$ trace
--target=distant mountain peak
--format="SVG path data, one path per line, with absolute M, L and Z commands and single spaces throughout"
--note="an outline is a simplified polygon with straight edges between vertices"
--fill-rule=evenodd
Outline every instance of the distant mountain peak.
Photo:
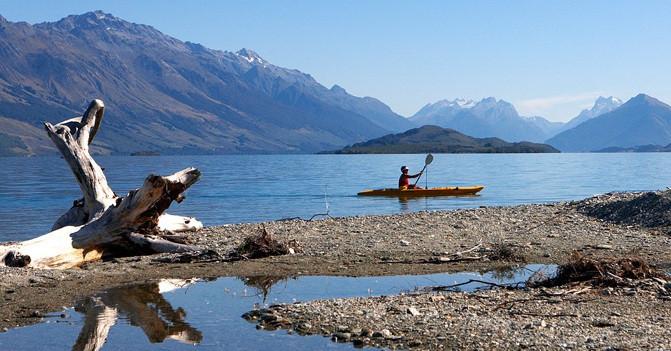
M 139 28 L 152 28 L 149 26 L 133 23 L 132 23 L 100 10 L 96 10 L 77 15 L 71 15 L 52 23 L 47 22 L 36 24 L 36 27 L 41 27 L 56 28 L 67 31 L 78 29 L 87 30 L 97 30 L 95 29 L 107 30 L 114 29 L 120 31 L 136 30 Z
M 622 100 L 612 96 L 607 97 L 599 96 L 595 102 L 595 105 L 611 103 L 621 104 L 622 102 Z
M 77 24 L 108 24 L 111 22 L 115 22 L 120 23 L 125 21 L 111 14 L 104 12 L 100 10 L 88 12 L 80 15 L 75 15 L 69 16 L 64 19 L 72 18 Z
M 329 89 L 333 92 L 338 93 L 342 93 L 346 94 L 347 92 L 344 88 L 336 84 L 335 84 Z
M 641 104 L 662 104 L 667 105 L 655 98 L 643 93 L 640 93 L 625 103 L 628 104 L 634 104 L 632 103 Z
M 612 111 L 620 107 L 623 103 L 621 99 L 611 96 L 607 97 L 599 96 L 595 101 L 594 105 L 589 109 L 583 109 L 578 116 L 575 117 L 565 124 L 561 129 L 563 131 L 568 130 L 577 126 L 586 121 Z
M 619 99 L 612 96 L 608 97 L 599 96 L 596 100 L 592 108 L 588 110 L 587 109 L 582 112 L 586 111 L 592 114 L 592 117 L 596 117 L 596 116 L 614 109 L 620 106 L 623 102 Z
M 440 100 L 433 104 L 427 104 L 427 106 L 444 107 L 451 107 L 462 108 L 462 109 L 466 108 L 470 108 L 474 106 L 475 102 L 473 100 L 461 98 L 456 98 L 453 100 L 448 100 L 446 99 Z
M 256 63 L 263 64 L 267 63 L 259 54 L 254 51 L 250 49 L 244 48 L 242 48 L 242 49 L 236 52 L 236 54 L 246 60 L 250 63 Z

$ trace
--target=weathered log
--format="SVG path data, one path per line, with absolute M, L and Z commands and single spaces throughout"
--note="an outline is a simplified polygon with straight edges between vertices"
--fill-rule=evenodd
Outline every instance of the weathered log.
M 18 253 L 30 257 L 30 266 L 41 268 L 68 268 L 79 265 L 85 262 L 101 258 L 105 247 L 118 246 L 133 246 L 140 239 L 129 240 L 131 233 L 156 233 L 160 214 L 190 186 L 198 180 L 200 172 L 194 168 L 189 168 L 167 177 L 151 175 L 146 179 L 143 187 L 138 190 L 132 191 L 124 198 L 119 198 L 118 204 L 110 207 L 102 215 L 82 226 L 66 226 L 34 239 L 4 247 L 8 252 L 13 251 L 14 256 Z M 146 245 L 142 243 L 138 249 L 166 247 L 166 245 Z M 171 252 L 183 252 L 187 246 L 179 246 L 181 251 L 168 251 Z
M 179 253 L 197 251 L 202 249 L 196 246 L 173 242 L 156 236 L 143 235 L 135 233 L 131 233 L 128 237 L 131 242 L 141 248 L 144 248 L 157 253 Z
M 67 268 L 101 258 L 107 249 L 125 247 L 130 254 L 136 252 L 182 252 L 199 249 L 182 243 L 171 243 L 169 234 L 162 238 L 161 234 L 202 229 L 202 224 L 193 218 L 170 215 L 163 213 L 173 201 L 181 202 L 184 198 L 184 192 L 200 178 L 200 172 L 194 168 L 188 168 L 167 177 L 152 175 L 148 176 L 140 189 L 129 192 L 125 197 L 118 197 L 109 186 L 102 168 L 94 161 L 89 152 L 89 144 L 93 141 L 103 117 L 104 105 L 101 100 L 93 100 L 82 117 L 73 118 L 55 125 L 44 123 L 47 133 L 65 159 L 79 184 L 83 197 L 75 201 L 70 209 L 55 222 L 51 232 L 31 240 L 9 245 L 0 246 L 0 262 L 8 266 L 27 266 L 45 268 Z

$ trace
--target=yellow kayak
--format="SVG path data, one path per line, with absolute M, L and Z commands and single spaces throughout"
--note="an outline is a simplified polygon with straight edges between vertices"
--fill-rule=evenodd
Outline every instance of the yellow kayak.
M 360 196 L 381 196 L 404 197 L 419 197 L 442 196 L 454 196 L 475 195 L 485 187 L 477 184 L 477 186 L 441 187 L 425 189 L 406 189 L 392 188 L 369 190 L 365 190 L 357 194 Z

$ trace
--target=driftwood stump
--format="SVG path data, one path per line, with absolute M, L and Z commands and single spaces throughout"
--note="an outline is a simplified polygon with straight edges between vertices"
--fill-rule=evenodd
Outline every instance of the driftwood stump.
M 181 202 L 184 198 L 184 192 L 200 178 L 200 172 L 194 168 L 188 168 L 168 176 L 149 175 L 141 188 L 130 192 L 124 197 L 117 196 L 108 185 L 104 172 L 89 153 L 89 146 L 96 134 L 103 118 L 104 106 L 102 100 L 93 100 L 82 117 L 73 118 L 54 125 L 45 122 L 46 132 L 70 167 L 81 189 L 83 197 L 74 201 L 73 206 L 54 223 L 52 231 L 34 239 L 14 244 L 0 244 L 0 263 L 9 266 L 28 266 L 42 268 L 70 268 L 101 257 L 112 252 L 128 255 L 140 253 L 195 251 L 197 247 L 170 241 L 171 236 L 176 232 L 198 230 L 203 225 L 194 218 L 171 215 L 164 213 L 173 201 Z

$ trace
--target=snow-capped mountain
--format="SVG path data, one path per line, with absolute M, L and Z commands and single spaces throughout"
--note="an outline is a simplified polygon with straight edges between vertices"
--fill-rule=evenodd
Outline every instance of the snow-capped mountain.
M 531 119 L 521 117 L 511 103 L 491 97 L 487 97 L 478 102 L 464 99 L 442 100 L 435 103 L 426 105 L 409 119 L 418 125 L 436 125 L 446 128 L 450 128 L 475 137 L 498 137 L 507 141 L 542 141 L 546 139 L 547 135 L 542 128 L 537 125 L 539 117 Z M 552 123 L 544 119 L 548 123 Z
M 423 107 L 414 115 L 409 119 L 419 125 L 439 125 L 440 120 L 448 118 L 454 114 L 464 109 L 475 107 L 475 102 L 472 100 L 458 98 L 454 100 L 440 100 L 434 103 L 429 103 Z
M 587 120 L 575 127 L 560 133 L 546 142 L 562 151 L 575 152 L 584 152 L 600 150 L 611 148 L 633 148 L 643 145 L 668 145 L 671 141 L 671 106 L 645 94 L 639 94 L 613 110 Z
M 236 52 L 236 56 L 237 55 L 248 61 L 249 63 L 253 63 L 264 64 L 265 62 L 255 51 L 248 49 L 244 48 Z
M 619 107 L 624 103 L 619 99 L 612 96 L 608 97 L 599 96 L 595 102 L 592 108 L 588 109 L 584 109 L 580 114 L 572 119 L 563 126 L 560 131 L 567 130 L 573 128 L 586 121 L 599 116 L 603 114 L 607 113 Z

